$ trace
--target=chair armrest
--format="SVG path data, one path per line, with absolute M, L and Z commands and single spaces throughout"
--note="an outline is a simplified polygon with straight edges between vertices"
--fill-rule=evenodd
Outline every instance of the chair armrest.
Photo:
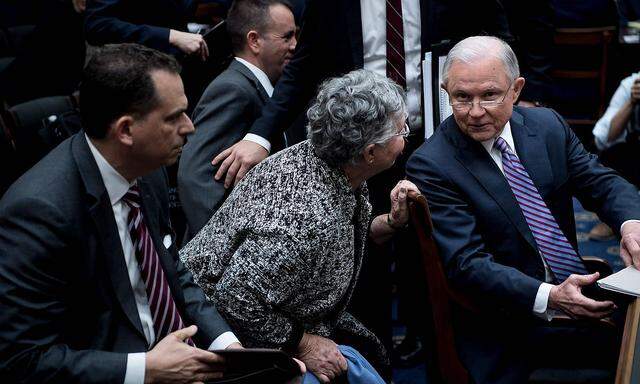
M 613 271 L 610 265 L 605 259 L 593 256 L 583 256 L 582 258 L 584 262 L 586 268 L 590 273 L 599 272 L 601 278 L 611 275 Z

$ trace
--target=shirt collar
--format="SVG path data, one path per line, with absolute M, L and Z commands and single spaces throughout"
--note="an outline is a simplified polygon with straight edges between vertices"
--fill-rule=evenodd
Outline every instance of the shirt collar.
M 498 137 L 502 137 L 508 144 L 512 151 L 515 151 L 515 148 L 509 120 L 508 120 L 499 136 L 497 136 L 491 139 L 487 140 L 481 142 L 486 151 L 490 153 L 493 150 L 493 146 Z
M 260 68 L 249 62 L 239 57 L 235 57 L 235 59 L 247 67 L 254 75 L 258 80 L 270 98 L 273 95 L 274 87 L 271 83 L 268 77 Z
M 131 186 L 135 185 L 135 181 L 130 183 L 114 169 L 112 165 L 107 161 L 93 144 L 88 136 L 84 134 L 92 154 L 96 162 L 110 200 L 112 206 L 119 202 L 127 192 Z

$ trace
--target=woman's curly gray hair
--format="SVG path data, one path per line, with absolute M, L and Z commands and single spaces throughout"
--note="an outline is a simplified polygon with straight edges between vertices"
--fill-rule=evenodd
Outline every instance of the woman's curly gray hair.
M 341 77 L 332 78 L 322 83 L 317 96 L 307 113 L 308 123 L 308 137 L 314 148 L 316 155 L 332 166 L 337 167 L 350 163 L 355 164 L 361 159 L 363 151 L 368 144 L 380 144 L 389 140 L 396 132 L 396 122 L 407 115 L 403 91 L 400 86 L 385 77 L 366 70 L 355 70 Z

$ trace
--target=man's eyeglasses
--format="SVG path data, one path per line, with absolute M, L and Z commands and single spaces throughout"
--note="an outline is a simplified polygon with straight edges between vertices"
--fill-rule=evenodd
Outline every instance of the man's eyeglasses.
M 455 110 L 459 112 L 468 112 L 472 109 L 474 104 L 476 103 L 482 108 L 486 110 L 489 109 L 494 109 L 503 104 L 513 84 L 513 80 L 509 86 L 507 90 L 501 99 L 491 100 L 469 101 L 452 101 L 451 96 L 449 96 L 449 105 Z

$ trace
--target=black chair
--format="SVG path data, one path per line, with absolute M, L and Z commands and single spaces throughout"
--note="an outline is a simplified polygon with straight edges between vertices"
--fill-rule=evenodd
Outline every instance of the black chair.
M 81 129 L 80 119 L 77 109 L 76 99 L 72 96 L 52 96 L 34 100 L 16 105 L 7 109 L 0 110 L 0 117 L 3 123 L 2 136 L 6 147 L 11 149 L 2 153 L 9 153 L 11 158 L 11 167 L 4 167 L 3 178 L 13 181 L 43 157 L 52 149 L 65 139 Z

